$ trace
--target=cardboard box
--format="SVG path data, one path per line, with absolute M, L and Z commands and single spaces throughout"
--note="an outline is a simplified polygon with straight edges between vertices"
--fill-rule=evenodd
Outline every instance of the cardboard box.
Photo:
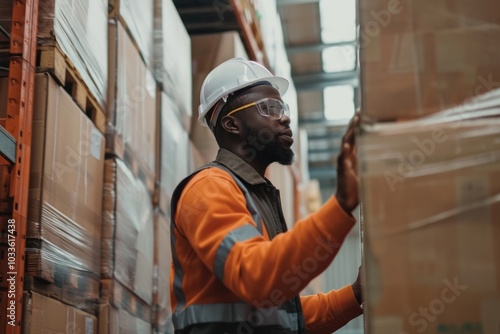
M 136 317 L 123 310 L 121 310 L 109 305 L 99 305 L 99 309 L 98 320 L 99 324 L 98 331 L 99 334 L 126 334 L 147 333 L 151 333 L 151 324 Z
M 101 273 L 102 278 L 116 279 L 140 298 L 148 305 L 152 304 L 153 264 L 153 228 L 153 210 L 150 197 L 143 183 L 133 175 L 120 159 L 107 159 L 105 163 L 103 210 L 103 219 Z
M 176 186 L 184 177 L 188 176 L 189 170 L 190 150 L 188 133 L 182 127 L 179 120 L 176 115 L 176 106 L 174 102 L 166 93 L 162 92 L 161 99 L 161 159 L 160 182 L 159 206 L 163 213 L 167 214 L 171 210 L 169 209 L 171 196 Z
M 238 32 L 226 32 L 224 33 L 193 36 L 191 40 L 191 44 L 193 56 L 193 118 L 191 122 L 191 127 L 190 138 L 201 154 L 205 161 L 211 161 L 215 159 L 219 147 L 211 131 L 198 123 L 198 107 L 200 104 L 200 97 L 201 85 L 210 71 L 225 61 L 235 57 L 241 57 L 248 58 L 248 57 Z
M 152 75 L 148 70 L 120 22 L 111 21 L 109 25 L 109 70 L 108 109 L 106 133 L 107 152 L 111 153 L 125 160 L 135 174 L 140 175 L 151 193 L 154 189 L 155 175 L 156 129 L 157 118 L 156 99 L 156 83 Z
M 360 1 L 360 18 L 361 22 L 360 41 L 361 78 L 363 90 L 363 105 L 362 109 L 366 119 L 372 121 L 388 121 L 422 117 L 463 103 L 468 99 L 497 88 L 500 77 L 500 67 L 495 60 L 500 56 L 500 52 L 493 43 L 500 38 L 500 16 L 495 9 L 498 3 L 488 0 L 480 4 L 470 0 L 434 1 L 427 0 L 404 3 L 397 0 Z
M 27 226 L 26 274 L 36 276 L 65 288 L 70 296 L 73 291 L 75 298 L 69 298 L 68 302 L 76 306 L 82 303 L 78 289 L 85 285 L 86 298 L 96 301 L 98 296 L 98 278 L 93 274 L 99 269 L 100 257 L 103 170 L 104 166 L 104 139 L 102 135 L 71 98 L 48 74 L 37 74 L 34 80 L 36 84 L 33 117 L 28 217 Z M 79 277 L 78 284 L 71 283 L 71 277 Z M 8 103 L 0 101 L 0 105 L 5 107 Z
M 366 269 L 365 314 L 370 333 L 449 333 L 453 332 L 500 333 L 500 247 L 496 241 L 500 236 L 500 176 L 500 118 L 453 121 L 411 122 L 404 124 L 392 124 L 366 128 L 358 143 L 362 188 L 364 253 L 364 264 Z
M 106 102 L 108 66 L 107 52 L 108 34 L 107 30 L 108 12 L 108 2 L 104 0 L 49 0 L 40 2 L 38 9 L 38 28 L 37 35 L 39 45 L 51 44 L 55 41 L 72 63 L 93 95 L 103 107 Z M 11 31 L 12 1 L 3 1 L 0 5 L 0 24 L 9 32 Z
M 169 216 L 161 214 L 160 210 L 156 210 L 155 215 L 155 233 L 154 246 L 155 244 L 154 263 L 155 268 L 154 277 L 153 300 L 153 311 L 152 324 L 157 333 L 174 333 L 172 318 L 172 313 L 170 301 L 170 277 L 171 259 L 170 234 L 170 220 Z
M 410 30 L 416 32 L 432 32 L 456 29 L 460 29 L 485 25 L 497 25 L 500 21 L 500 14 L 494 10 L 499 4 L 494 0 L 484 0 L 479 3 L 473 0 L 461 0 L 439 1 L 426 0 L 415 2 L 405 2 L 398 0 L 377 0 L 367 1 L 363 0 L 359 2 L 360 18 L 363 33 L 373 32 L 377 31 L 375 23 L 385 32 L 406 32 Z
M 188 132 L 191 123 L 192 111 L 192 88 L 191 39 L 172 0 L 155 0 L 155 75 L 162 88 L 170 97 L 177 106 L 176 111 L 181 120 L 182 124 Z
M 22 332 L 26 334 L 55 333 L 80 334 L 80 333 L 91 334 L 97 334 L 97 320 L 95 316 L 84 312 L 73 307 L 69 306 L 50 298 L 38 294 L 33 292 L 24 292 Z
M 138 49 L 144 61 L 149 67 L 152 65 L 153 51 L 153 12 L 154 0 L 147 0 L 139 2 L 132 0 L 109 0 L 109 14 L 110 18 L 118 19 L 128 31 L 131 37 Z

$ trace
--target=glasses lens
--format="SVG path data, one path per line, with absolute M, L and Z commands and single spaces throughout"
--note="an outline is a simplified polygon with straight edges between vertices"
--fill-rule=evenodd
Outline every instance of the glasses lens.
M 286 110 L 288 110 L 288 106 L 283 102 L 279 100 L 275 99 L 265 99 L 258 102 L 257 106 L 262 116 L 271 117 L 271 118 L 280 119 L 285 112 L 286 115 Z

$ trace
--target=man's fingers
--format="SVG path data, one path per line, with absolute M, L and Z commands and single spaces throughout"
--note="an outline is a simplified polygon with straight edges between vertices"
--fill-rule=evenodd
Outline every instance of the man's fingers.
M 349 145 L 354 146 L 355 142 L 355 131 L 358 126 L 359 126 L 360 122 L 360 118 L 358 114 L 355 114 L 353 118 L 351 120 L 348 126 L 345 134 L 343 138 L 343 142 L 346 143 L 351 144 Z

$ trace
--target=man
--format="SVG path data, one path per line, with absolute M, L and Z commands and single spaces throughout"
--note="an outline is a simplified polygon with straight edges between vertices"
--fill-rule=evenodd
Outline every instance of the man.
M 288 87 L 288 80 L 274 76 L 259 64 L 237 57 L 220 65 L 207 76 L 201 89 L 200 123 L 210 127 L 220 147 L 216 160 L 182 181 L 174 192 L 172 202 L 172 244 L 173 262 L 171 274 L 171 293 L 174 325 L 177 333 L 231 333 L 331 333 L 362 313 L 362 300 L 359 274 L 355 283 L 337 291 L 312 296 L 298 297 L 299 292 L 331 263 L 350 229 L 356 223 L 351 213 L 358 204 L 356 161 L 354 150 L 354 130 L 357 121 L 352 121 L 344 137 L 338 172 L 338 191 L 318 212 L 297 223 L 293 229 L 287 233 L 278 191 L 265 177 L 266 168 L 274 161 L 289 166 L 294 158 L 291 146 L 293 142 L 288 107 L 281 99 Z

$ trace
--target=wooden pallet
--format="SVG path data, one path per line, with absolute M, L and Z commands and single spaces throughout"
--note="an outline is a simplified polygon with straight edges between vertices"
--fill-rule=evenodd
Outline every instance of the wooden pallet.
M 81 295 L 80 291 L 71 290 L 64 289 L 52 283 L 47 282 L 42 279 L 29 275 L 25 275 L 24 282 L 24 290 L 32 291 L 74 307 L 93 315 L 97 315 L 97 301 L 94 299 L 88 299 Z
M 128 313 L 149 323 L 151 322 L 151 306 L 146 303 L 132 292 L 115 279 L 102 279 L 101 283 L 100 304 L 108 304 L 113 306 L 118 309 L 127 311 Z
M 26 260 L 24 288 L 58 300 L 85 311 L 94 314 L 96 313 L 95 306 L 99 298 L 99 277 L 95 274 L 88 271 L 74 269 L 54 261 L 49 261 L 40 249 L 27 248 L 25 256 Z
M 77 104 L 94 123 L 97 128 L 104 134 L 105 133 L 106 117 L 104 109 L 93 95 L 83 80 L 71 61 L 63 52 L 55 40 L 44 41 L 38 48 L 37 57 L 37 72 L 50 72 L 73 98 Z

